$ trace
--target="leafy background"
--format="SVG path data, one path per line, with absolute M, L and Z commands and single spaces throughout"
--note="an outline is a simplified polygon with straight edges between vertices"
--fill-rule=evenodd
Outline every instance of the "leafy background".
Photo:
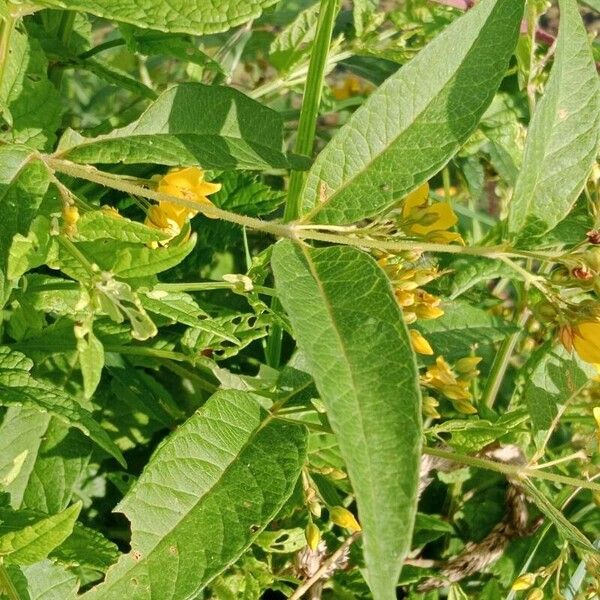
M 596 304 L 600 265 L 586 234 L 599 226 L 597 156 L 600 122 L 597 1 L 485 0 L 372 0 L 58 1 L 0 2 L 0 304 L 0 593 L 10 600 L 95 599 L 295 598 L 306 590 L 311 598 L 585 598 L 599 593 L 598 427 L 592 412 L 600 396 L 596 369 L 559 344 L 561 323 L 578 320 L 583 311 L 549 315 L 548 297 Z M 158 179 L 171 167 L 197 165 L 223 187 L 170 242 L 144 222 Z M 408 239 L 397 231 L 404 196 L 429 180 L 433 200 L 452 204 L 465 245 Z M 423 284 L 444 310 L 442 318 L 408 323 L 392 292 L 388 249 L 398 264 L 439 274 Z M 423 375 L 440 355 L 452 364 L 473 355 L 482 358 L 469 384 L 473 402 L 469 410 L 423 385 Z M 408 326 L 426 337 L 433 355 L 415 355 Z

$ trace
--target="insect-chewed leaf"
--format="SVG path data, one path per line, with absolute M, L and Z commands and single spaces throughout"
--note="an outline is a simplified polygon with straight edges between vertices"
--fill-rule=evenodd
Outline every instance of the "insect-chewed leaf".
M 410 62 L 389 78 L 364 104 L 319 155 L 309 173 L 303 193 L 303 209 L 305 219 L 320 223 L 350 223 L 382 212 L 441 169 L 471 134 L 491 101 L 504 73 L 516 43 L 523 7 L 523 0 L 487 0 L 481 2 L 437 37 Z
M 596 158 L 600 136 L 600 86 L 591 47 L 575 0 L 560 0 L 560 25 L 555 60 L 544 95 L 539 102 L 530 125 L 522 167 L 515 186 L 508 219 L 508 231 L 521 242 L 549 231 L 569 213 L 582 189 Z
M 276 0 L 208 0 L 197 0 L 193 3 L 182 0 L 146 0 L 142 2 L 135 0 L 122 0 L 118 2 L 111 0 L 41 0 L 38 5 L 87 12 L 105 18 L 134 24 L 142 27 L 174 32 L 186 32 L 194 34 L 202 34 L 223 31 L 259 16 L 264 8 L 274 4 Z
M 141 477 L 118 507 L 130 519 L 132 528 L 131 552 L 123 557 L 109 570 L 105 581 L 82 597 L 86 600 L 150 600 L 156 598 L 178 600 L 193 598 L 217 575 L 238 558 L 277 513 L 292 492 L 304 461 L 306 438 L 304 428 L 270 418 L 253 395 L 243 392 L 229 390 L 217 393 L 194 415 L 164 442 L 152 457 Z
M 262 169 L 270 167 L 286 168 L 291 165 L 283 151 L 283 121 L 278 113 L 249 98 L 233 88 L 188 83 L 175 86 L 166 91 L 132 124 L 102 136 L 89 139 L 69 129 L 59 144 L 59 156 L 78 163 L 144 163 L 170 165 L 199 165 L 204 168 L 225 169 Z M 295 168 L 302 166 L 295 163 Z
M 421 441 L 420 395 L 415 360 L 401 314 L 386 277 L 373 260 L 361 251 L 348 247 L 317 249 L 300 248 L 289 242 L 281 242 L 274 249 L 272 263 L 278 292 L 325 405 L 351 479 L 358 503 L 359 518 L 364 531 L 364 549 L 370 587 L 376 600 L 392 600 L 403 560 L 409 549 L 417 499 L 416 493 Z

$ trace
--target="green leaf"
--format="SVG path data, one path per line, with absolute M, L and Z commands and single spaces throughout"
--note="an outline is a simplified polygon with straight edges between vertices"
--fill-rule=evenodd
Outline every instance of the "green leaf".
M 546 433 L 553 427 L 553 422 L 566 403 L 573 400 L 597 373 L 594 366 L 582 361 L 574 354 L 568 352 L 561 346 L 554 347 L 549 342 L 534 354 L 526 368 L 525 386 L 522 393 L 522 398 L 528 409 L 537 444 L 543 443 Z
M 450 285 L 450 298 L 454 300 L 472 288 L 480 283 L 503 277 L 513 279 L 515 278 L 515 271 L 505 264 L 499 261 L 481 257 L 464 256 L 454 261 L 449 265 L 448 270 L 452 272 L 452 276 L 448 278 Z
M 171 56 L 177 59 L 210 69 L 219 74 L 225 74 L 219 63 L 197 48 L 193 39 L 188 36 L 177 34 L 169 34 L 141 29 L 125 24 L 120 24 L 120 29 L 127 42 L 128 47 L 135 52 L 146 55 L 162 55 Z
M 131 521 L 132 536 L 130 553 L 123 556 L 108 572 L 104 582 L 81 597 L 87 600 L 97 599 L 106 600 L 169 598 L 175 600 L 193 598 L 215 577 L 238 558 L 272 519 L 292 492 L 304 460 L 306 439 L 303 428 L 273 419 L 266 414 L 255 397 L 247 393 L 229 390 L 217 393 L 189 420 L 163 442 L 151 459 L 140 478 L 118 507 Z
M 83 379 L 84 394 L 87 399 L 91 398 L 99 385 L 104 365 L 104 349 L 103 345 L 94 334 L 90 325 L 85 333 L 77 337 L 77 348 L 80 367 Z
M 575 0 L 560 0 L 560 26 L 554 62 L 545 92 L 538 104 L 531 122 L 525 148 L 523 165 L 516 183 L 509 211 L 508 232 L 522 241 L 549 231 L 568 214 L 582 190 L 596 158 L 600 136 L 600 86 L 589 41 Z
M 211 200 L 216 206 L 236 213 L 255 217 L 270 214 L 285 201 L 285 194 L 271 188 L 254 176 L 245 172 L 225 172 L 217 180 L 222 186 L 220 191 L 211 196 Z
M 166 91 L 131 125 L 96 138 L 86 138 L 70 129 L 61 140 L 58 151 L 60 157 L 80 163 L 144 163 L 168 165 L 199 165 L 204 168 L 225 169 L 262 169 L 270 167 L 286 168 L 291 165 L 283 152 L 283 123 L 279 114 L 231 88 L 188 83 L 175 86 Z
M 71 535 L 75 523 L 81 509 L 82 503 L 78 502 L 58 514 L 43 518 L 35 517 L 28 513 L 17 512 L 7 509 L 0 510 L 0 556 L 6 561 L 14 564 L 29 565 L 42 560 L 53 550 Z
M 111 0 L 41 0 L 37 5 L 87 12 L 104 18 L 133 24 L 141 27 L 170 32 L 186 32 L 197 35 L 222 31 L 256 18 L 260 16 L 264 8 L 274 4 L 277 0 L 198 0 L 192 3 L 181 0 L 146 0 L 142 3 L 136 0 L 122 0 L 118 2 Z
M 0 347 L 0 405 L 7 406 L 13 405 L 36 409 L 53 415 L 71 426 L 79 429 L 124 466 L 125 462 L 120 451 L 111 441 L 104 430 L 100 427 L 89 412 L 82 407 L 65 392 L 59 388 L 33 378 L 29 372 L 33 366 L 33 362 L 24 355 L 6 347 Z
M 52 552 L 51 557 L 56 559 L 62 563 L 85 573 L 90 575 L 101 576 L 118 558 L 120 554 L 117 545 L 108 540 L 98 531 L 76 523 L 72 533 L 63 543 Z
M 322 249 L 295 246 L 290 242 L 281 242 L 274 247 L 272 262 L 279 297 L 288 313 L 300 347 L 326 407 L 329 420 L 337 438 L 357 499 L 359 516 L 364 532 L 364 553 L 368 572 L 367 579 L 376 600 L 393 599 L 403 560 L 409 550 L 417 499 L 416 493 L 421 443 L 421 420 L 420 397 L 415 360 L 399 308 L 392 294 L 388 280 L 372 258 L 355 248 L 337 247 Z
M 445 312 L 443 316 L 434 320 L 419 320 L 415 326 L 428 340 L 436 355 L 442 355 L 450 361 L 470 355 L 472 348 L 501 341 L 517 329 L 514 325 L 492 315 L 487 311 L 462 301 L 444 302 L 442 306 Z
M 24 143 L 36 148 L 50 149 L 55 139 L 55 132 L 60 123 L 62 111 L 59 94 L 47 77 L 48 62 L 38 40 L 16 29 L 10 37 L 11 50 L 8 54 L 7 63 L 4 69 L 4 75 L 0 81 L 0 111 L 9 124 L 8 131 L 1 133 L 0 138 L 7 142 Z
M 50 514 L 58 513 L 66 508 L 72 500 L 75 486 L 79 481 L 88 464 L 92 444 L 82 433 L 67 426 L 59 419 L 31 408 L 9 407 L 0 428 L 0 479 L 4 480 L 3 489 L 11 494 L 11 505 L 15 508 L 23 507 Z
M 194 248 L 197 236 L 193 234 L 186 240 L 180 238 L 179 243 L 173 239 L 167 247 L 151 248 L 137 243 L 119 242 L 105 238 L 91 242 L 77 242 L 76 246 L 91 262 L 96 264 L 104 271 L 110 271 L 116 276 L 123 279 L 142 278 L 165 271 L 179 264 Z M 76 260 L 71 259 L 67 268 L 66 259 L 61 250 L 61 268 L 64 272 L 84 280 L 89 279 L 89 275 Z M 72 266 L 75 270 L 68 268 Z
M 523 7 L 523 0 L 488 0 L 479 3 L 440 34 L 410 62 L 389 78 L 353 115 L 321 153 L 309 172 L 303 194 L 303 211 L 307 220 L 323 223 L 351 223 L 367 217 L 379 214 L 440 170 L 474 131 L 480 118 L 490 103 L 503 76 L 517 39 Z
M 0 227 L 0 271 L 7 272 L 10 249 L 16 234 L 27 236 L 29 229 L 49 185 L 49 174 L 39 161 L 30 162 L 32 150 L 24 146 L 10 145 L 0 145 L 0 209 L 2 216 L 2 227 Z
M 281 72 L 287 72 L 304 57 L 309 54 L 315 36 L 320 4 L 318 3 L 303 11 L 297 16 L 295 20 L 280 32 L 274 39 L 269 49 L 269 59 L 274 66 Z
M 164 232 L 135 221 L 115 215 L 108 211 L 100 210 L 95 210 L 83 214 L 77 223 L 77 234 L 79 238 L 89 241 L 93 241 L 105 238 L 119 241 L 144 244 L 164 240 L 165 236 Z
M 32 565 L 20 567 L 13 565 L 7 565 L 6 570 L 19 593 L 21 600 L 76 600 L 78 587 L 77 577 L 69 571 L 55 564 L 50 560 L 43 560 Z

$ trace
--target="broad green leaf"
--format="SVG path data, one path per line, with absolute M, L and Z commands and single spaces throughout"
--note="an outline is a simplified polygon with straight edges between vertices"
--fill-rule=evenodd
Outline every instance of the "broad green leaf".
M 580 0 L 582 3 L 588 6 L 598 12 L 600 12 L 600 0 Z
M 534 354 L 526 368 L 525 386 L 522 393 L 522 399 L 528 408 L 537 444 L 543 443 L 546 434 L 552 427 L 553 422 L 560 410 L 578 394 L 589 383 L 590 379 L 597 375 L 597 371 L 594 366 L 582 361 L 574 354 L 568 352 L 561 346 L 554 347 L 549 342 Z
M 60 513 L 46 517 L 38 517 L 31 514 L 5 509 L 0 510 L 0 556 L 3 560 L 14 564 L 27 565 L 33 564 L 44 559 L 53 550 L 71 535 L 82 505 L 78 502 Z
M 0 479 L 6 479 L 13 469 L 12 477 L 1 487 L 11 495 L 11 505 L 15 508 L 23 507 L 50 514 L 58 513 L 67 507 L 73 496 L 74 488 L 79 481 L 88 463 L 91 452 L 91 443 L 81 432 L 70 428 L 57 418 L 30 408 L 9 407 L 0 428 Z M 14 471 L 14 465 L 20 463 L 19 471 Z
M 285 168 L 291 166 L 283 151 L 283 123 L 280 115 L 232 88 L 188 83 L 175 86 L 166 91 L 131 125 L 96 138 L 86 138 L 71 130 L 60 141 L 58 152 L 59 157 L 81 163 L 144 163 L 168 165 L 199 165 L 204 168 L 227 169 L 262 169 L 270 167 Z
M 30 225 L 34 218 L 49 184 L 49 177 L 47 172 L 39 161 L 30 162 L 32 150 L 24 146 L 10 145 L 0 145 L 0 211 L 2 215 L 2 227 L 0 227 L 0 271 L 7 273 L 9 254 L 14 237 L 17 233 L 27 237 Z
M 444 302 L 442 306 L 446 314 L 436 320 L 419 320 L 415 326 L 427 339 L 437 355 L 442 355 L 450 361 L 470 355 L 472 348 L 501 341 L 507 336 L 516 331 L 516 327 L 500 318 L 490 315 L 488 311 L 471 305 L 462 301 Z
M 330 423 L 336 435 L 357 498 L 359 518 L 364 531 L 364 553 L 368 572 L 367 579 L 376 600 L 393 599 L 403 560 L 409 550 L 417 499 L 416 493 L 421 445 L 421 408 L 416 364 L 401 313 L 385 275 L 368 255 L 352 247 L 335 247 L 320 249 L 296 246 L 290 242 L 281 242 L 274 247 L 272 262 L 279 297 L 290 318 L 298 343 L 326 407 Z
M 76 575 L 51 561 L 46 559 L 31 565 L 19 567 L 15 565 L 7 565 L 6 570 L 13 584 L 17 590 L 21 600 L 77 600 L 78 583 Z
M 245 22 L 259 17 L 263 9 L 275 3 L 275 0 L 197 0 L 192 3 L 181 0 L 146 0 L 142 3 L 136 0 L 122 0 L 118 2 L 111 0 L 40 0 L 37 5 L 87 12 L 104 18 L 133 24 L 141 27 L 173 32 L 187 32 L 193 34 L 202 34 L 223 31 Z
M 301 12 L 292 23 L 285 28 L 276 36 L 271 44 L 269 51 L 269 60 L 279 71 L 286 72 L 300 60 L 309 54 L 315 36 L 320 4 L 318 3 Z
M 108 571 L 105 581 L 81 597 L 87 600 L 149 600 L 157 598 L 176 600 L 194 598 L 216 576 L 240 556 L 277 513 L 294 488 L 304 460 L 306 442 L 304 428 L 272 419 L 266 414 L 255 397 L 246 393 L 229 390 L 217 393 L 190 419 L 163 442 L 151 459 L 140 478 L 118 507 L 132 522 L 131 552 L 123 557 Z
M 120 216 L 104 210 L 95 210 L 83 214 L 77 223 L 77 234 L 79 238 L 89 241 L 94 241 L 103 238 L 126 242 L 137 243 L 145 243 L 158 242 L 165 239 L 165 234 L 161 231 L 143 224 Z
M 251 174 L 243 172 L 224 172 L 217 180 L 222 186 L 220 191 L 211 196 L 211 201 L 218 207 L 241 214 L 251 216 L 258 216 L 270 214 L 285 201 L 285 194 L 280 191 L 271 188 Z
M 197 236 L 193 234 L 187 239 L 172 240 L 167 247 L 152 248 L 135 242 L 122 242 L 105 238 L 89 242 L 77 242 L 76 247 L 93 263 L 97 264 L 102 270 L 111 272 L 116 276 L 123 279 L 140 278 L 156 274 L 167 270 L 179 264 L 194 248 Z M 76 259 L 71 257 L 61 249 L 61 269 L 66 273 L 85 282 L 89 279 L 89 274 Z
M 530 125 L 525 148 L 523 165 L 516 183 L 509 210 L 508 223 L 509 233 L 524 242 L 532 236 L 538 236 L 550 230 L 568 214 L 582 190 L 596 158 L 600 137 L 600 85 L 589 41 L 575 0 L 560 0 L 560 26 L 554 62 L 544 95 L 539 101 Z
M 10 37 L 11 50 L 8 54 L 3 76 L 0 82 L 0 112 L 9 124 L 8 131 L 0 133 L 0 138 L 7 142 L 25 143 L 34 148 L 50 149 L 55 139 L 55 132 L 61 121 L 61 107 L 59 94 L 47 76 L 48 62 L 38 40 L 15 28 Z
M 517 39 L 523 8 L 523 0 L 487 0 L 479 3 L 440 34 L 411 61 L 393 75 L 358 109 L 317 158 L 307 177 L 303 195 L 303 211 L 307 220 L 323 223 L 348 223 L 379 214 L 440 170 L 473 132 L 500 84 Z
M 0 347 L 0 404 L 4 406 L 20 406 L 34 409 L 54 415 L 66 424 L 79 429 L 123 465 L 124 460 L 119 450 L 111 441 L 104 430 L 99 426 L 90 413 L 61 389 L 44 382 L 37 380 L 29 373 L 33 366 L 33 362 L 23 354 L 5 347 Z

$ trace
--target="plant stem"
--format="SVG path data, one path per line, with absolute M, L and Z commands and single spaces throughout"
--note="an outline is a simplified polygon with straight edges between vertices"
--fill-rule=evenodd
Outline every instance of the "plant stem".
M 57 238 L 58 242 L 70 255 L 74 257 L 91 277 L 97 277 L 99 273 L 99 270 L 94 268 L 92 264 L 83 254 L 70 239 L 63 235 L 59 235 Z
M 342 555 L 361 534 L 361 532 L 356 532 L 346 539 L 336 551 L 324 561 L 322 565 L 312 577 L 298 587 L 289 598 L 289 600 L 298 600 L 317 582 L 321 579 L 321 578 Z
M 486 257 L 491 259 L 512 258 L 532 258 L 531 253 L 513 250 L 503 246 L 486 247 L 482 246 L 466 246 L 431 243 L 405 239 L 397 240 L 381 240 L 358 236 L 358 230 L 353 233 L 329 233 L 307 229 L 305 225 L 267 221 L 230 212 L 209 204 L 200 205 L 193 201 L 155 191 L 118 175 L 100 171 L 89 165 L 81 165 L 47 155 L 39 155 L 50 170 L 61 172 L 72 177 L 87 180 L 122 192 L 156 201 L 166 201 L 195 210 L 209 217 L 223 220 L 276 236 L 296 240 L 315 240 L 361 248 L 382 250 L 392 252 L 399 252 L 407 250 Z M 536 253 L 535 259 L 551 262 L 557 257 L 551 253 Z
M 109 49 L 120 46 L 125 45 L 125 40 L 122 38 L 118 38 L 116 39 L 108 40 L 78 55 L 77 58 L 84 60 L 89 58 L 97 54 Z
M 319 15 L 313 48 L 311 54 L 306 83 L 298 127 L 298 132 L 294 151 L 299 155 L 312 156 L 313 147 L 325 73 L 325 69 L 334 25 L 338 9 L 338 0 L 321 0 Z M 284 216 L 284 220 L 288 222 L 297 219 L 300 213 L 300 200 L 306 174 L 302 171 L 292 171 L 290 179 L 290 183 Z
M 20 595 L 4 565 L 0 559 L 0 591 L 4 592 L 9 600 L 22 600 Z
M 10 15 L 4 19 L 0 19 L 0 89 L 2 89 L 3 81 L 9 56 L 11 39 L 15 26 L 16 22 L 15 18 Z M 0 111 L 4 108 L 0 107 Z
M 600 493 L 600 484 L 585 480 L 582 480 L 533 468 L 523 466 L 497 462 L 492 460 L 445 451 L 438 448 L 424 447 L 423 453 L 453 461 L 462 464 L 479 468 L 491 470 L 522 481 L 532 478 L 542 479 L 576 487 L 589 489 Z
M 502 344 L 498 353 L 494 361 L 482 396 L 481 403 L 489 408 L 493 407 L 516 345 L 522 333 L 522 329 L 525 325 L 530 315 L 529 311 L 525 310 L 520 317 L 517 323 L 519 330 L 506 338 Z

